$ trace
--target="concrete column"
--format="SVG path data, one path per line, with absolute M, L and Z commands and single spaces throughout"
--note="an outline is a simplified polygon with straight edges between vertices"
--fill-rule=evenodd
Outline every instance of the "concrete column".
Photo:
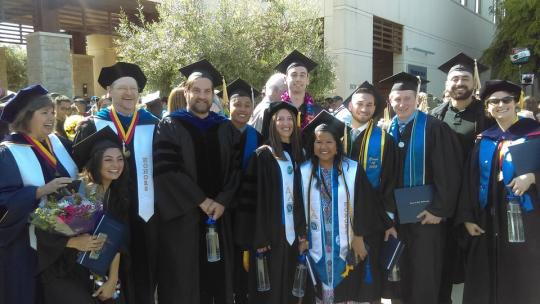
M 87 54 L 93 57 L 93 74 L 95 75 L 93 84 L 94 94 L 99 96 L 105 94 L 106 90 L 101 87 L 97 81 L 101 70 L 104 67 L 114 65 L 117 61 L 117 55 L 113 43 L 113 37 L 110 35 L 94 34 L 86 36 L 87 42 Z
M 6 90 L 8 89 L 7 68 L 7 62 L 6 51 L 7 51 L 6 47 L 0 47 L 0 88 L 2 88 Z
M 73 72 L 73 92 L 75 96 L 89 97 L 94 95 L 94 80 L 95 78 L 93 70 L 93 56 L 77 54 L 72 54 Z M 84 88 L 86 85 L 86 93 Z
M 27 35 L 27 72 L 29 84 L 39 83 L 52 92 L 57 92 L 64 95 L 73 96 L 73 72 L 71 58 L 70 42 L 71 36 L 63 34 L 44 32 L 35 32 Z

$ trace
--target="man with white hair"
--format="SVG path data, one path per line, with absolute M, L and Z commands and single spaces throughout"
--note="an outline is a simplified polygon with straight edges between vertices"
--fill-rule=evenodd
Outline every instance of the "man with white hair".
M 252 126 L 259 132 L 261 132 L 263 121 L 264 112 L 269 106 L 272 102 L 281 101 L 281 95 L 287 90 L 287 86 L 285 80 L 286 76 L 282 73 L 275 73 L 268 79 L 265 85 L 265 95 L 261 102 L 256 106 L 253 112 L 252 116 L 248 122 L 248 124 Z

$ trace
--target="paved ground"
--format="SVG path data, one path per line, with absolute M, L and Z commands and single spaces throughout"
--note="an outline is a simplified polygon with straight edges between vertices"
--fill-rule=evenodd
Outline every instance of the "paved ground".
M 452 291 L 452 304 L 461 304 L 462 302 L 461 303 L 463 292 L 463 285 L 465 284 L 455 284 Z M 391 301 L 386 299 L 383 299 L 382 303 L 385 304 L 391 304 Z

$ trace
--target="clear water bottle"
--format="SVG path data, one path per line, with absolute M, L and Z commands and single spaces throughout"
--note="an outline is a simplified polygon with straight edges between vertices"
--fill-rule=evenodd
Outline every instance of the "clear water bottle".
M 388 274 L 388 278 L 387 278 L 389 282 L 399 282 L 400 280 L 400 272 L 399 265 L 396 263 L 389 272 Z
M 259 251 L 256 255 L 257 287 L 258 292 L 262 292 L 270 290 L 270 285 L 266 254 L 262 253 L 259 253 Z
M 521 207 L 520 200 L 519 196 L 511 195 L 507 197 L 508 202 L 507 207 L 507 216 L 508 238 L 509 243 L 520 243 L 525 242 L 524 228 L 523 223 Z
M 206 220 L 207 228 L 206 236 L 207 254 L 207 258 L 208 262 L 216 262 L 221 260 L 219 242 L 219 237 L 217 232 L 216 221 L 210 217 Z
M 300 298 L 304 297 L 305 293 L 306 280 L 307 276 L 306 256 L 305 254 L 301 254 L 298 259 L 298 264 L 296 268 L 292 293 L 294 296 Z

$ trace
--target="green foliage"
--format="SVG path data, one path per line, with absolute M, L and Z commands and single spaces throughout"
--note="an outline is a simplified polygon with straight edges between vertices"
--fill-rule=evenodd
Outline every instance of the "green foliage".
M 491 45 L 483 54 L 482 60 L 492 64 L 492 78 L 506 79 L 519 82 L 519 68 L 511 63 L 509 56 L 513 47 L 527 47 L 531 52 L 531 57 L 528 63 L 522 66 L 522 72 L 532 72 L 538 74 L 540 70 L 540 0 L 507 0 L 500 2 L 495 8 L 494 13 L 497 18 L 497 28 L 496 35 Z
M 26 73 L 26 67 L 27 57 L 25 48 L 20 47 L 16 46 L 7 46 L 6 49 L 7 73 L 8 83 L 8 89 L 12 91 L 17 91 L 27 85 L 28 81 Z
M 116 41 L 118 51 L 123 60 L 139 64 L 145 72 L 149 80 L 149 90 L 159 89 L 167 92 L 182 81 L 177 69 L 205 57 L 220 70 L 228 83 L 239 77 L 260 88 L 274 71 L 274 66 L 292 50 L 297 49 L 316 60 L 319 65 L 311 77 L 311 83 L 308 89 L 314 97 L 321 97 L 323 93 L 331 89 L 335 77 L 329 57 L 325 54 L 322 35 L 323 24 L 310 0 L 277 0 L 271 1 L 249 0 L 215 0 L 215 7 L 205 7 L 204 3 L 209 1 L 191 0 L 164 0 L 157 7 L 159 18 L 158 22 L 148 22 L 140 13 L 137 22 L 131 22 L 124 16 L 117 30 L 120 36 Z

